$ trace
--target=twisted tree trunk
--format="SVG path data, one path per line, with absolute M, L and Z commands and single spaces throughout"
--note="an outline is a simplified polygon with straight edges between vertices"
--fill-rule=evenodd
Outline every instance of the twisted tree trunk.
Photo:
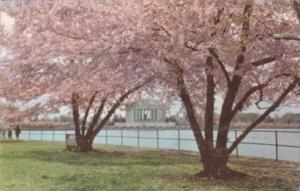
M 93 151 L 93 146 L 92 148 L 93 140 L 94 139 L 87 137 L 80 137 L 77 141 L 77 151 L 82 152 L 88 152 Z
M 229 155 L 221 150 L 213 149 L 209 149 L 211 150 L 205 150 L 205 152 L 201 153 L 201 159 L 203 167 L 203 171 L 196 175 L 200 176 L 212 178 L 217 179 L 229 179 L 238 177 L 241 178 L 245 176 L 246 176 L 246 174 L 239 172 L 233 170 L 227 167 L 227 163 L 229 159 Z
M 96 112 L 93 116 L 92 121 L 87 125 L 87 119 L 91 108 L 94 102 L 95 98 L 97 94 L 97 91 L 93 94 L 85 111 L 84 117 L 81 125 L 80 121 L 79 97 L 79 94 L 75 92 L 72 93 L 72 97 L 71 102 L 72 102 L 73 118 L 75 126 L 76 144 L 76 151 L 81 152 L 88 152 L 93 150 L 93 142 L 98 133 L 102 130 L 116 110 L 120 107 L 121 103 L 129 97 L 132 94 L 138 90 L 151 81 L 151 78 L 123 93 L 111 107 L 101 121 L 99 121 L 100 118 L 106 103 L 107 98 L 103 98 Z

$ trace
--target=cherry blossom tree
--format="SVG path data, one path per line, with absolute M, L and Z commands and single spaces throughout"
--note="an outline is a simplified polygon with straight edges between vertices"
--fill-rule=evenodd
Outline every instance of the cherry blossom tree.
M 48 105 L 41 108 L 53 110 L 68 103 L 71 95 L 77 138 L 80 150 L 90 150 L 94 136 L 99 132 L 115 110 L 127 98 L 143 86 L 145 92 L 153 92 L 159 88 L 167 99 L 178 96 L 183 102 L 201 157 L 204 170 L 200 175 L 216 178 L 223 178 L 243 175 L 228 168 L 227 163 L 230 155 L 241 141 L 261 122 L 273 111 L 286 104 L 299 102 L 299 45 L 295 40 L 287 40 L 280 38 L 287 34 L 299 34 L 299 21 L 296 10 L 297 4 L 278 3 L 249 0 L 240 1 L 232 0 L 223 1 L 213 0 L 192 0 L 190 1 L 149 1 L 102 4 L 94 1 L 82 2 L 64 2 L 32 4 L 9 13 L 16 18 L 16 32 L 10 37 L 1 39 L 12 53 L 14 58 L 9 62 L 11 87 L 5 90 L 11 99 L 27 101 L 45 94 L 49 97 Z M 234 142 L 228 142 L 228 135 L 231 122 L 237 112 L 245 109 L 251 105 L 256 105 L 264 110 L 260 117 L 242 132 Z M 216 144 L 213 138 L 215 103 L 216 97 L 223 97 L 223 102 L 217 129 Z M 94 110 L 94 117 L 90 125 L 86 128 L 87 118 L 90 109 Z M 109 105 L 106 114 L 98 123 L 105 104 Z M 202 129 L 199 120 L 201 113 L 204 113 L 204 129 Z M 83 120 L 79 117 L 84 105 Z M 92 105 L 95 101 L 100 104 L 98 108 Z M 262 102 L 268 103 L 266 108 L 262 108 Z
M 35 112 L 51 112 L 56 111 L 62 106 L 68 105 L 70 101 L 74 120 L 77 144 L 77 151 L 92 151 L 92 144 L 95 137 L 110 119 L 113 114 L 125 100 L 129 101 L 135 97 L 133 93 L 141 89 L 145 84 L 149 84 L 154 74 L 149 67 L 147 73 L 142 73 L 144 65 L 152 65 L 152 57 L 128 45 L 128 41 L 134 41 L 134 34 L 127 31 L 138 31 L 133 29 L 139 26 L 137 17 L 142 10 L 137 9 L 134 4 L 103 4 L 97 1 L 79 2 L 55 1 L 38 1 L 19 6 L 16 5 L 5 10 L 15 19 L 15 26 L 13 34 L 2 34 L 1 42 L 7 50 L 10 58 L 5 62 L 8 72 L 8 85 L 4 90 L 4 94 L 7 99 L 24 104 L 43 96 L 46 101 L 34 105 Z M 94 113 L 89 123 L 88 119 L 90 113 Z
M 256 1 L 252 0 L 239 1 L 231 0 L 226 1 L 208 0 L 199 0 L 186 2 L 175 2 L 151 7 L 148 14 L 144 19 L 146 24 L 143 31 L 147 31 L 139 36 L 139 40 L 143 43 L 143 51 L 156 51 L 156 60 L 160 60 L 162 75 L 160 84 L 169 89 L 173 89 L 181 99 L 186 110 L 191 127 L 199 149 L 204 170 L 198 175 L 216 178 L 226 178 L 245 175 L 243 173 L 235 172 L 227 167 L 229 156 L 247 135 L 272 112 L 286 104 L 299 103 L 299 60 L 299 44 L 294 40 L 280 40 L 276 35 L 289 34 L 299 34 L 299 22 L 294 4 Z M 264 110 L 261 115 L 240 134 L 236 140 L 229 142 L 228 137 L 231 122 L 238 111 L 242 111 L 252 105 Z M 224 98 L 217 127 L 216 144 L 213 134 L 214 126 L 215 100 L 218 97 Z M 198 119 L 200 114 L 204 112 L 204 129 L 202 129 Z

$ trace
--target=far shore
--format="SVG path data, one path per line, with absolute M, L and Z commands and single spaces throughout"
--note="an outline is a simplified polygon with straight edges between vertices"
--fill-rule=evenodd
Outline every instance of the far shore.
M 117 126 L 109 125 L 111 126 L 106 126 L 105 129 L 136 129 L 151 130 L 155 129 L 172 130 L 181 129 L 183 130 L 190 129 L 190 127 L 186 125 L 174 126 L 167 127 L 151 126 Z M 21 125 L 21 129 L 26 130 L 75 130 L 75 128 L 74 127 L 62 126 L 41 126 L 31 126 L 33 127 L 28 126 L 22 127 Z M 299 129 L 300 131 L 300 124 L 294 125 L 283 125 L 285 124 L 277 125 L 264 125 L 262 124 L 254 129 L 254 130 L 269 129 L 271 130 L 276 129 L 282 130 L 285 129 L 289 130 L 290 129 Z M 233 124 L 230 129 L 231 130 L 241 130 L 246 129 L 247 125 L 243 124 L 244 125 L 237 125 Z M 218 127 L 214 127 L 214 130 L 218 130 Z

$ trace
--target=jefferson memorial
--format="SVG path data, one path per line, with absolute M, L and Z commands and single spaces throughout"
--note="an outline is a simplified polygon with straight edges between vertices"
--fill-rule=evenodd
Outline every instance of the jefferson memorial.
M 165 122 L 166 120 L 166 113 L 167 109 L 160 101 L 152 99 L 145 99 L 134 104 L 126 107 L 126 113 L 125 117 L 126 119 L 126 123 L 115 123 L 115 126 L 130 127 L 166 127 L 175 126 L 175 123 L 171 122 Z

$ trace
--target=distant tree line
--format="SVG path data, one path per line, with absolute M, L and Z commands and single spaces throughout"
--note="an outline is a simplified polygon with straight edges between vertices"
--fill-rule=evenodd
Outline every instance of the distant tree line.
M 289 124 L 293 124 L 300 123 L 300 113 L 287 113 L 281 116 L 276 115 L 267 117 L 264 121 L 264 122 L 271 123 L 276 123 Z M 259 118 L 260 114 L 256 113 L 238 113 L 233 120 L 233 122 L 239 122 L 250 123 L 254 121 Z

